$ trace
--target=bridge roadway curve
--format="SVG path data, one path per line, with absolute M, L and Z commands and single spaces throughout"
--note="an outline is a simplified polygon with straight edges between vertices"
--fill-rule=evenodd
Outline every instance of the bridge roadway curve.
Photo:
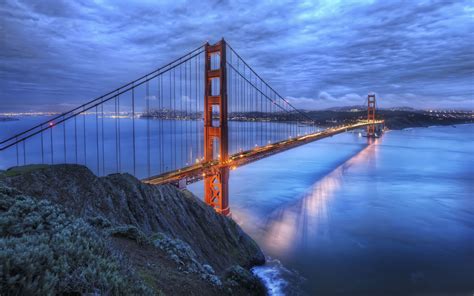
M 190 184 L 201 180 L 205 177 L 213 174 L 215 168 L 223 166 L 228 166 L 231 170 L 269 156 L 297 147 L 310 142 L 333 136 L 337 134 L 356 129 L 361 128 L 374 123 L 370 123 L 365 120 L 353 124 L 334 127 L 325 129 L 319 132 L 290 139 L 281 141 L 231 155 L 225 163 L 220 163 L 219 159 L 209 162 L 202 162 L 173 171 L 143 179 L 142 182 L 154 185 L 171 183 L 178 184 L 180 180 L 186 180 L 186 184 Z M 383 120 L 377 120 L 374 124 L 383 124 Z

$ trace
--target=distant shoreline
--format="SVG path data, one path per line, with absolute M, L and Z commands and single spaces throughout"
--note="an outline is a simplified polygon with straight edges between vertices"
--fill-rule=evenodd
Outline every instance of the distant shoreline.
M 385 120 L 385 125 L 388 129 L 395 130 L 401 130 L 406 128 L 453 125 L 460 124 L 468 124 L 474 122 L 474 114 L 469 112 L 430 112 L 426 111 L 386 110 L 381 109 L 377 113 L 377 117 Z M 305 111 L 307 116 L 314 119 L 315 124 L 323 128 L 331 127 L 336 125 L 349 124 L 359 120 L 367 119 L 366 111 L 361 110 L 355 111 L 341 111 L 325 110 L 323 111 Z M 261 113 L 243 113 L 238 116 L 231 117 L 229 121 L 256 122 L 270 122 L 290 123 L 286 114 L 273 114 L 271 118 L 267 114 Z M 144 114 L 141 118 L 154 118 L 168 120 L 202 120 L 197 114 L 184 116 L 172 116 L 169 114 L 163 114 L 159 113 L 152 116 Z M 6 116 L 0 116 L 0 122 L 16 121 L 22 119 L 18 117 Z M 27 115 L 30 116 L 44 116 L 42 115 Z M 303 121 L 299 123 L 305 124 Z
M 0 122 L 16 121 L 20 120 L 18 119 L 20 118 L 12 117 L 0 117 Z
M 393 130 L 409 130 L 417 128 L 433 128 L 446 127 L 450 126 L 456 128 L 457 126 L 470 125 L 474 125 L 474 122 L 469 122 L 465 123 L 458 123 L 450 124 L 438 125 L 422 126 L 418 126 L 408 127 L 400 129 L 390 129 Z

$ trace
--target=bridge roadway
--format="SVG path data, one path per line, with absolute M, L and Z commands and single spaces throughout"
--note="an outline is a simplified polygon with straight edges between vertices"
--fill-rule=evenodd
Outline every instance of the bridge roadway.
M 383 120 L 378 120 L 373 123 L 368 123 L 366 119 L 353 124 L 334 127 L 325 129 L 319 132 L 270 144 L 260 147 L 230 155 L 226 162 L 222 163 L 218 160 L 207 162 L 202 162 L 177 170 L 148 178 L 142 180 L 142 182 L 156 185 L 169 183 L 178 184 L 180 180 L 186 180 L 186 184 L 190 184 L 196 182 L 213 173 L 213 169 L 222 166 L 228 166 L 232 170 L 236 168 L 258 160 L 299 146 L 311 142 L 336 135 L 347 131 L 365 127 L 371 124 L 383 124 Z

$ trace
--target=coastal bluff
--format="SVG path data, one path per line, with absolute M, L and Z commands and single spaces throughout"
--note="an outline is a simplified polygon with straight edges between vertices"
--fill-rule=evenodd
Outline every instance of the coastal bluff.
M 97 177 L 89 169 L 80 165 L 65 164 L 59 165 L 17 167 L 0 173 L 0 192 L 1 238 L 6 249 L 10 239 L 24 240 L 30 235 L 50 235 L 51 241 L 55 234 L 49 219 L 53 216 L 67 217 L 62 223 L 67 226 L 80 221 L 95 242 L 100 243 L 101 256 L 115 263 L 117 275 L 129 274 L 128 279 L 139 286 L 134 293 L 164 295 L 266 295 L 265 289 L 258 279 L 249 271 L 251 267 L 263 264 L 266 259 L 258 246 L 232 219 L 218 214 L 187 190 L 181 190 L 171 185 L 153 185 L 145 184 L 129 174 L 113 174 L 103 177 Z M 10 285 L 0 287 L 4 292 L 11 288 L 29 290 L 31 283 L 14 280 L 15 276 L 27 282 L 28 275 L 22 275 L 21 265 L 12 270 L 15 260 L 2 253 L 1 275 Z M 106 295 L 115 290 L 120 292 L 120 287 L 104 280 L 99 285 L 87 287 L 86 280 L 80 291 L 62 287 L 61 278 L 52 284 L 53 291 L 60 293 L 96 293 Z M 19 227 L 7 219 L 34 220 L 33 226 Z M 44 207 L 53 208 L 56 214 L 43 216 L 39 214 Z M 66 256 L 63 260 L 72 260 L 67 267 L 86 268 Z M 44 270 L 57 277 L 54 273 L 55 267 L 46 264 Z M 46 242 L 44 248 L 51 248 L 52 257 L 65 254 L 54 254 L 54 247 Z M 74 231 L 67 234 L 74 238 Z M 100 268 L 96 272 L 100 276 Z

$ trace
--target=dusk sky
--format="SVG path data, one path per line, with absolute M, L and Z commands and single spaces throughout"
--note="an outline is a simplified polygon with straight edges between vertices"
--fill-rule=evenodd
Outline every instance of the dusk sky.
M 181 1 L 122 1 L 0 0 L 0 112 L 13 111 L 64 111 L 109 91 L 176 58 L 207 41 L 213 43 L 224 37 L 264 79 L 299 108 L 318 109 L 336 106 L 361 104 L 369 91 L 378 94 L 380 107 L 407 106 L 419 108 L 463 108 L 474 109 L 474 1 L 338 1 L 334 0 L 316 1 Z

